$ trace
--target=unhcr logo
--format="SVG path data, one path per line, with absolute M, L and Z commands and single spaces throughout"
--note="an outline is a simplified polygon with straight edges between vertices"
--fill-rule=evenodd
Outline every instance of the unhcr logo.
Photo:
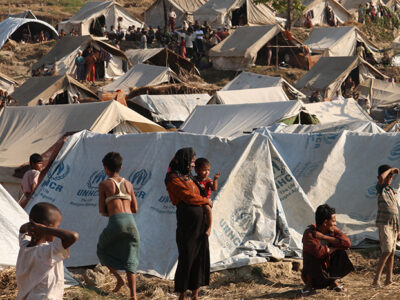
M 98 187 L 99 183 L 107 178 L 107 176 L 104 171 L 105 170 L 99 170 L 94 172 L 93 172 L 89 179 L 87 183 L 87 187 L 90 189 L 98 189 Z
M 54 173 L 53 174 L 51 179 L 55 180 L 56 181 L 64 179 L 70 172 L 70 167 L 68 164 L 64 164 L 64 162 L 60 162 L 62 163 L 58 165 Z
M 144 169 L 140 169 L 142 170 L 132 172 L 128 179 L 131 182 L 134 189 L 135 190 L 139 190 L 151 179 L 151 175 L 152 175 L 151 171 L 146 170 Z
M 392 149 L 390 153 L 389 160 L 392 161 L 400 159 L 400 142 L 399 142 L 397 143 L 396 143 L 394 147 Z
M 373 185 L 369 187 L 367 191 L 366 197 L 369 198 L 376 198 L 376 185 Z

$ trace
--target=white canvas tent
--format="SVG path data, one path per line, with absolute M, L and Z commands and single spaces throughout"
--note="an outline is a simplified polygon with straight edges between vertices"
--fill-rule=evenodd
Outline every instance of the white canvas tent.
M 243 70 L 248 67 L 255 64 L 258 53 L 266 44 L 282 31 L 279 25 L 269 25 L 265 26 L 239 27 L 229 36 L 220 43 L 209 50 L 209 55 L 213 65 L 213 67 L 219 70 Z
M 314 115 L 316 115 L 318 119 L 322 124 L 341 121 L 358 120 L 367 121 L 373 121 L 371 117 L 367 113 L 355 100 L 351 99 L 346 99 L 344 100 L 338 100 L 323 102 L 305 104 L 307 111 Z
M 369 52 L 375 59 L 378 53 L 378 47 L 366 38 L 357 28 L 352 26 L 353 27 L 320 27 L 314 28 L 309 37 L 304 43 L 309 48 L 313 54 L 319 54 L 325 56 L 353 56 L 357 55 L 357 43 L 361 43 L 368 52 Z
M 2 73 L 0 73 L 0 89 L 9 93 L 7 94 L 12 94 L 14 91 L 18 86 L 18 82 L 13 79 Z
M 167 12 L 167 19 L 170 9 L 171 9 L 175 12 L 176 16 L 176 25 L 179 27 L 183 25 L 184 21 L 189 21 L 194 23 L 193 16 L 193 12 L 195 11 L 207 2 L 207 0 L 155 0 L 153 4 L 144 12 L 144 22 L 149 26 L 158 27 L 162 28 L 166 25 L 164 12 Z
M 314 208 L 324 203 L 336 208 L 337 225 L 350 237 L 353 246 L 356 246 L 365 239 L 379 240 L 378 231 L 375 223 L 377 211 L 377 198 L 376 194 L 377 170 L 380 165 L 385 164 L 398 165 L 400 157 L 398 135 L 385 133 L 379 134 L 355 133 L 345 131 L 341 133 L 311 134 L 287 134 L 271 133 L 272 142 L 284 160 L 303 189 Z M 399 176 L 395 176 L 392 186 L 396 191 L 399 186 Z
M 298 26 L 303 26 L 307 15 L 311 15 L 311 20 L 314 26 L 319 26 L 328 25 L 326 17 L 326 9 L 327 5 L 333 12 L 335 17 L 335 20 L 338 25 L 342 25 L 349 21 L 353 20 L 353 16 L 339 1 L 333 0 L 303 0 L 302 3 L 306 8 L 303 12 L 303 16 L 297 19 L 294 23 Z
M 56 30 L 49 24 L 43 21 L 37 19 L 23 18 L 13 18 L 11 17 L 6 19 L 0 23 L 0 50 L 9 38 L 18 41 L 18 42 L 22 40 L 22 30 L 27 29 L 32 35 L 38 34 L 42 31 L 47 31 L 52 39 L 58 39 L 58 34 Z
M 211 0 L 194 12 L 194 19 L 202 24 L 206 20 L 212 28 L 225 27 L 223 26 L 253 25 L 262 25 L 275 24 L 282 19 L 276 17 L 273 11 L 265 4 L 256 4 L 250 0 Z M 244 16 L 246 23 L 241 25 L 240 23 L 241 14 Z
M 396 104 L 400 103 L 400 85 L 395 83 L 382 80 L 374 79 L 367 79 L 360 84 L 357 88 L 357 90 L 360 94 L 360 97 L 363 98 L 368 99 L 370 104 L 371 108 L 374 108 L 378 106 L 384 106 Z
M 125 52 L 129 60 L 132 65 L 143 64 L 149 64 L 161 66 L 167 66 L 171 69 L 178 74 L 181 70 L 180 69 L 182 68 L 189 72 L 194 72 L 198 73 L 198 71 L 193 63 L 189 60 L 181 56 L 175 52 L 167 48 L 151 48 L 149 49 L 130 49 Z
M 33 106 L 37 105 L 39 99 L 42 97 L 43 103 L 48 103 L 49 98 L 51 97 L 56 100 L 56 103 L 65 104 L 72 103 L 72 96 L 76 95 L 79 91 L 81 99 L 90 98 L 94 100 L 98 100 L 98 96 L 84 85 L 67 75 L 60 75 L 58 76 L 32 77 L 27 80 L 12 93 L 12 97 L 17 101 L 17 105 L 22 106 Z
M 126 30 L 130 26 L 134 26 L 137 28 L 142 28 L 144 23 L 130 15 L 122 6 L 115 1 L 111 0 L 112 1 L 88 1 L 71 19 L 58 23 L 58 31 L 64 30 L 68 34 L 74 29 L 79 34 L 83 36 L 98 33 L 103 23 L 108 32 L 113 25 L 115 29 L 120 25 L 122 29 Z M 121 18 L 121 23 L 117 20 Z
M 278 123 L 268 127 L 257 130 L 257 132 L 265 133 L 266 130 L 277 133 L 336 133 L 341 132 L 345 130 L 354 132 L 375 133 L 385 133 L 385 131 L 381 128 L 373 121 L 355 120 L 350 120 L 346 121 L 343 120 L 339 121 L 325 123 L 307 125 L 295 124 L 289 125 L 282 123 Z
M 119 90 L 129 93 L 129 88 L 149 86 L 154 85 L 158 85 L 164 83 L 176 82 L 180 82 L 180 80 L 176 74 L 170 68 L 166 67 L 155 66 L 146 64 L 137 64 L 121 77 L 107 85 L 106 85 L 98 89 L 101 92 L 113 92 Z
M 65 36 L 57 42 L 57 44 L 44 56 L 32 66 L 32 70 L 34 70 L 45 67 L 50 69 L 54 67 L 58 75 L 68 74 L 74 76 L 76 72 L 75 60 L 80 49 L 85 54 L 87 49 L 91 47 L 98 51 L 104 50 L 112 55 L 111 60 L 105 64 L 104 74 L 105 78 L 116 78 L 123 75 L 125 73 L 124 68 L 124 63 L 129 64 L 129 61 L 124 52 L 101 40 L 92 36 Z
M 12 195 L 13 197 L 17 198 L 20 191 L 20 179 L 11 176 L 15 169 L 29 160 L 29 156 L 33 153 L 43 153 L 56 143 L 65 133 L 79 131 L 85 129 L 101 133 L 107 133 L 111 131 L 118 133 L 165 131 L 162 127 L 115 101 L 80 104 L 58 105 L 27 107 L 7 107 L 2 110 L 0 114 L 0 182 Z
M 85 131 L 76 134 L 67 141 L 27 207 L 28 211 L 35 203 L 45 200 L 53 202 L 63 213 L 63 227 L 80 232 L 80 238 L 71 249 L 71 257 L 66 263 L 68 267 L 98 264 L 96 249 L 99 234 L 109 221 L 98 213 L 98 198 L 97 191 L 99 182 L 106 178 L 101 160 L 108 151 L 119 151 L 125 160 L 120 174 L 132 182 L 138 201 L 138 211 L 135 218 L 141 238 L 139 272 L 172 279 L 177 263 L 177 249 L 175 239 L 176 222 L 175 207 L 171 204 L 164 183 L 165 172 L 172 157 L 179 148 L 193 146 L 198 156 L 207 157 L 211 162 L 214 169 L 220 171 L 221 175 L 218 193 L 215 197 L 213 212 L 214 224 L 210 238 L 211 264 L 213 270 L 230 268 L 265 261 L 267 256 L 282 257 L 295 251 L 299 254 L 301 246 L 301 237 L 305 227 L 314 219 L 314 213 L 299 186 L 266 138 L 260 135 L 250 135 L 231 140 L 207 136 L 177 133 L 114 136 L 96 134 Z M 290 182 L 290 189 L 285 189 L 282 179 Z M 51 188 L 55 185 L 60 186 L 59 191 Z M 85 164 L 84 168 L 74 167 Z
M 269 87 L 265 88 L 246 89 L 236 90 L 225 90 L 217 91 L 213 97 L 209 104 L 236 104 L 257 103 L 261 103 L 283 101 L 289 101 L 289 99 L 281 87 Z
M 179 130 L 192 133 L 214 135 L 224 137 L 234 137 L 242 135 L 245 133 L 251 133 L 254 129 L 271 125 L 284 120 L 295 118 L 302 113 L 306 113 L 302 101 L 287 101 L 283 102 L 276 102 L 228 105 L 215 105 L 197 106 Z
M 151 115 L 151 119 L 155 122 L 172 121 L 184 122 L 197 105 L 206 105 L 211 97 L 207 94 L 173 94 L 171 95 L 140 95 L 131 99 L 130 102 L 134 103 L 144 109 Z
M 342 83 L 346 80 L 349 75 L 352 75 L 353 81 L 358 84 L 368 78 L 374 78 L 383 79 L 387 77 L 368 63 L 359 57 L 355 56 L 350 57 L 321 57 L 318 61 L 311 69 L 311 70 L 301 77 L 295 84 L 296 87 L 309 96 L 314 91 L 320 91 L 322 96 L 325 98 L 330 98 L 334 96 L 336 91 L 340 90 Z
M 30 10 L 26 10 L 26 11 L 20 13 L 12 14 L 7 15 L 7 18 L 11 17 L 16 18 L 24 18 L 37 19 L 37 18 L 34 13 Z
M 232 80 L 225 85 L 221 90 L 222 91 L 234 90 L 251 89 L 265 88 L 272 87 L 279 87 L 284 90 L 284 91 L 290 99 L 302 99 L 307 97 L 294 87 L 287 81 L 284 78 L 258 74 L 250 72 L 242 72 Z
M 375 5 L 375 7 L 380 4 L 384 4 L 384 1 L 380 0 L 342 0 L 341 2 L 344 7 L 348 10 L 354 13 L 355 12 L 357 11 L 360 5 L 360 4 L 364 6 L 368 3 L 369 4 L 371 3 Z

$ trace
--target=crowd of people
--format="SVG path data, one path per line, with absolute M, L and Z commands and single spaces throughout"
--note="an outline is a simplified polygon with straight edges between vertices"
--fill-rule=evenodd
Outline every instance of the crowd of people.
M 208 238 L 211 232 L 213 202 L 211 198 L 212 192 L 217 190 L 219 173 L 209 179 L 211 163 L 205 158 L 196 159 L 196 154 L 193 148 L 182 148 L 176 152 L 169 165 L 164 182 L 171 201 L 176 208 L 177 227 L 176 232 L 176 240 L 178 252 L 178 263 L 175 275 L 175 290 L 179 295 L 179 299 L 184 300 L 187 289 L 192 291 L 192 299 L 199 299 L 199 288 L 210 284 L 210 256 Z M 69 257 L 69 249 L 78 239 L 79 233 L 59 228 L 62 217 L 61 211 L 53 204 L 42 202 L 33 206 L 29 215 L 30 221 L 20 227 L 20 250 L 18 256 L 16 271 L 18 290 L 17 299 L 43 298 L 61 299 L 63 294 L 63 260 Z M 108 219 L 108 223 L 99 237 L 97 245 L 97 255 L 101 263 L 108 268 L 117 280 L 114 292 L 118 292 L 125 283 L 118 270 L 125 270 L 131 299 L 136 299 L 136 273 L 139 262 L 140 235 L 133 214 L 138 213 L 138 207 L 132 184 L 119 175 L 123 159 L 118 152 L 108 152 L 102 160 L 104 170 L 108 178 L 99 184 L 99 213 Z M 327 204 L 322 204 L 315 210 L 315 222 L 306 228 L 303 237 L 303 267 L 301 275 L 305 287 L 300 292 L 304 296 L 314 293 L 318 289 L 329 288 L 337 292 L 345 292 L 346 289 L 341 279 L 355 270 L 348 254 L 351 244 L 350 239 L 336 226 L 336 210 Z M 379 287 L 384 266 L 386 269 L 385 286 L 393 283 L 394 254 L 399 236 L 399 213 L 394 191 L 391 186 L 394 175 L 400 171 L 388 165 L 382 165 L 378 168 L 377 195 L 377 211 L 376 224 L 379 234 L 381 255 L 372 285 Z M 40 174 L 43 167 L 43 158 L 38 154 L 32 154 L 30 158 L 31 169 L 24 174 L 21 184 L 25 197 L 21 204 L 26 205 L 37 187 Z M 192 175 L 193 167 L 197 175 Z
M 6 106 L 13 105 L 15 102 L 15 100 L 9 95 L 7 91 L 0 89 L 0 109 L 1 109 Z

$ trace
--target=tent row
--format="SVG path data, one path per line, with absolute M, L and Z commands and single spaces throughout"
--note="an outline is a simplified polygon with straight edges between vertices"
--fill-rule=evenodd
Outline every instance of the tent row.
M 132 182 L 137 193 L 139 212 L 135 217 L 141 237 L 139 272 L 172 279 L 177 261 L 177 250 L 174 240 L 176 223 L 175 208 L 169 200 L 163 181 L 168 164 L 177 149 L 191 144 L 199 156 L 207 157 L 213 165 L 213 169 L 221 172 L 220 188 L 215 197 L 213 212 L 214 224 L 210 238 L 211 264 L 213 271 L 262 262 L 268 257 L 282 258 L 286 255 L 301 255 L 301 238 L 305 228 L 314 221 L 314 211 L 318 205 L 326 203 L 336 208 L 338 225 L 351 238 L 353 246 L 361 246 L 366 239 L 379 240 L 375 223 L 376 197 L 374 192 L 376 168 L 388 160 L 395 161 L 398 139 L 394 134 L 380 133 L 338 132 L 298 134 L 290 133 L 274 133 L 267 130 L 262 134 L 258 133 L 229 139 L 188 133 L 157 133 L 114 136 L 84 131 L 71 136 L 57 156 L 28 206 L 28 211 L 35 203 L 45 200 L 51 201 L 63 211 L 64 226 L 79 232 L 81 238 L 71 249 L 71 258 L 65 263 L 69 266 L 81 266 L 97 264 L 96 248 L 97 238 L 108 220 L 98 215 L 98 200 L 94 192 L 105 175 L 102 171 L 101 160 L 106 152 L 119 151 L 124 158 L 123 176 Z M 137 174 L 142 174 L 142 180 L 137 180 Z M 358 170 L 359 176 L 354 177 L 354 170 Z M 86 168 L 76 168 L 77 164 Z M 151 219 L 153 226 L 148 226 Z M 55 189 L 55 185 L 62 187 Z

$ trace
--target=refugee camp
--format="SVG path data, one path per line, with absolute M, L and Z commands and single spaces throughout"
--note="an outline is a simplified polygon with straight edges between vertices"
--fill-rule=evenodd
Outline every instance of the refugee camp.
M 3 0 L 0 6 L 0 299 L 34 300 L 137 299 L 169 300 L 334 299 L 400 299 L 400 223 L 399 216 L 400 168 L 400 0 Z

